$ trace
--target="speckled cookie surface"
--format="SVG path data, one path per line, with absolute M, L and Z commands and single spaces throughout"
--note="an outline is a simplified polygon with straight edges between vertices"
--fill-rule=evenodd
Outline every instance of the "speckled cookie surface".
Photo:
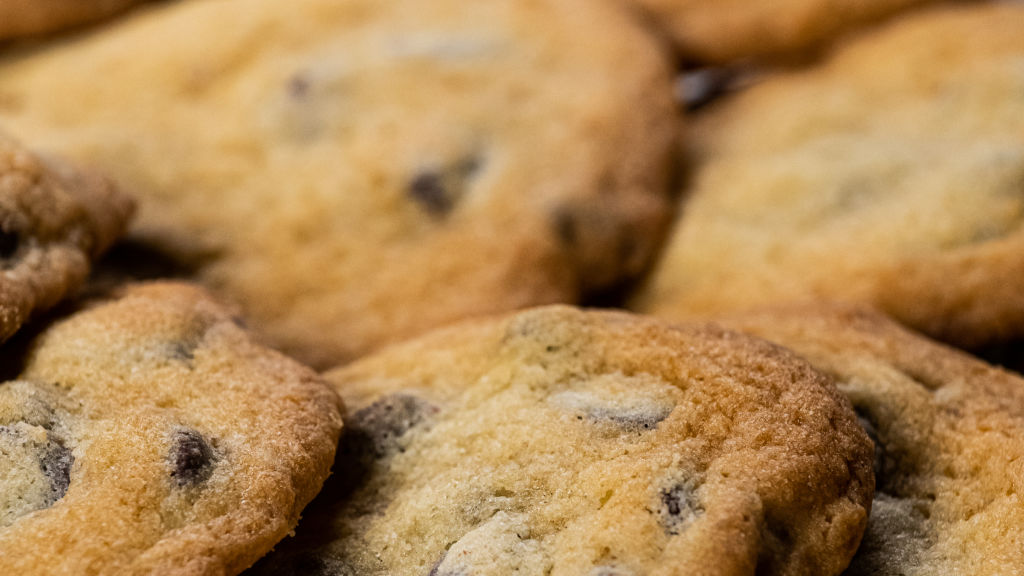
M 665 28 L 683 55 L 694 62 L 711 63 L 725 63 L 736 60 L 769 57 L 790 57 L 836 40 L 845 33 L 912 6 L 923 4 L 931 0 L 631 0 L 651 12 L 652 21 Z
M 77 313 L 45 329 L 34 342 L 17 379 L 0 384 L 0 566 L 1 574 L 37 575 L 160 574 L 236 574 L 254 562 L 294 527 L 301 509 L 316 494 L 329 470 L 341 424 L 337 395 L 312 372 L 274 352 L 260 347 L 199 289 L 185 285 L 157 284 L 128 288 L 120 297 Z
M 676 123 L 669 66 L 655 42 L 616 4 L 574 0 L 341 0 L 208 0 L 165 5 L 76 42 L 0 62 L 0 120 L 38 135 L 49 146 L 104 168 L 140 196 L 140 216 L 133 235 L 195 268 L 200 279 L 243 307 L 252 324 L 276 345 L 318 366 L 328 367 L 386 343 L 456 319 L 543 303 L 577 300 L 582 293 L 605 288 L 643 269 L 669 220 L 668 182 Z M 154 135 L 140 144 L 140 132 Z
M 49 33 L 101 20 L 144 0 L 1 0 L 0 5 L 0 40 L 32 36 Z
M 870 439 L 860 430 L 848 403 L 820 375 L 782 349 L 737 334 L 701 327 L 677 328 L 622 313 L 583 312 L 568 307 L 547 307 L 440 331 L 329 373 L 350 409 L 335 471 L 325 491 L 306 511 L 295 538 L 286 540 L 249 574 L 531 575 L 571 575 L 838 574 L 854 552 L 865 524 L 872 487 Z
M 810 361 L 817 369 L 833 375 L 840 390 L 850 398 L 864 425 L 876 442 L 876 493 L 867 532 L 846 576 L 934 576 L 957 574 L 992 576 L 1021 573 L 1021 556 L 1024 551 L 1024 502 L 1021 492 L 1024 481 L 1024 379 L 905 330 L 880 315 L 850 310 L 793 310 L 729 320 L 728 324 L 792 348 Z
M 694 145 L 694 174 L 673 236 L 645 290 L 633 304 L 635 309 L 677 319 L 808 300 L 837 300 L 872 303 L 898 319 L 944 341 L 970 347 L 1020 336 L 1024 325 L 1024 185 L 1024 36 L 1024 3 L 1002 3 L 930 10 L 913 14 L 845 47 L 820 67 L 766 81 L 707 111 L 689 135 Z
M 0 132 L 0 341 L 6 340 L 35 312 L 51 307 L 83 282 L 89 271 L 91 261 L 106 249 L 125 229 L 133 210 L 133 203 L 102 177 L 76 170 L 57 161 L 45 159 L 24 148 L 21 144 Z

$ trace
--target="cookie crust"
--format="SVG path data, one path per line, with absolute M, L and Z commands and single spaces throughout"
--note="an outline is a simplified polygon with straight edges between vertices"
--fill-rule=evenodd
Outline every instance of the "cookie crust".
M 846 575 L 854 576 L 911 574 L 915 576 L 951 574 L 1001 575 L 1019 573 L 1022 542 L 1019 526 L 1024 525 L 1024 506 L 1018 494 L 1024 473 L 1024 378 L 990 366 L 980 360 L 912 333 L 874 311 L 850 308 L 779 310 L 730 319 L 723 323 L 789 347 L 810 361 L 818 370 L 832 375 L 841 391 L 849 397 L 876 443 L 876 496 L 864 540 Z
M 687 139 L 693 143 L 694 174 L 671 239 L 650 281 L 630 307 L 674 319 L 705 316 L 766 306 L 828 300 L 870 304 L 935 338 L 968 348 L 1020 337 L 1024 322 L 1024 294 L 1018 288 L 1024 276 L 1024 198 L 1020 193 L 1024 164 L 1024 103 L 1018 96 L 1024 88 L 1019 62 L 1024 55 L 1024 6 L 1017 2 L 936 8 L 911 14 L 846 46 L 820 66 L 768 80 L 716 106 L 695 121 Z
M 871 446 L 847 404 L 824 378 L 784 350 L 737 334 L 707 327 L 674 327 L 626 314 L 550 307 L 435 332 L 327 374 L 351 409 L 340 451 L 351 465 L 337 464 L 336 478 L 307 511 L 296 535 L 256 566 L 255 574 L 510 574 L 750 574 L 757 570 L 778 574 L 839 574 L 856 548 L 872 491 Z
M 2 451 L 0 458 L 12 459 L 18 476 L 0 475 L 4 489 L 0 509 L 0 574 L 238 574 L 292 530 L 304 505 L 315 495 L 328 473 L 341 425 L 339 399 L 311 370 L 256 344 L 223 308 L 196 287 L 174 284 L 151 284 L 125 288 L 121 295 L 48 326 L 35 340 L 18 380 L 0 385 L 0 447 L 22 446 L 21 452 Z M 55 486 L 50 492 L 31 491 L 42 476 Z M 21 506 L 19 495 L 36 499 L 34 506 Z

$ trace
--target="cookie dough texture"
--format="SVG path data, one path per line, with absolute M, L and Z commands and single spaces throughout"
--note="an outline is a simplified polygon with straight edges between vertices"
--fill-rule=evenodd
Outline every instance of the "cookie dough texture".
M 237 303 L 273 344 L 325 368 L 387 343 L 463 317 L 581 298 L 582 293 L 603 290 L 643 270 L 670 219 L 669 183 L 677 120 L 671 96 L 671 69 L 655 41 L 613 2 L 581 0 L 294 0 L 208 0 L 170 4 L 136 15 L 97 35 L 0 62 L 0 120 L 38 135 L 47 145 L 102 167 L 139 194 L 141 209 L 133 237 L 195 267 L 201 280 Z
M 874 304 L 899 320 L 944 341 L 971 347 L 1022 336 L 1024 321 L 1024 233 L 1024 119 L 1024 3 L 1003 3 L 939 9 L 914 14 L 849 45 L 820 66 L 766 81 L 708 111 L 688 135 L 693 145 L 693 176 L 673 236 L 652 278 L 632 307 L 675 319 L 802 301 L 836 300 Z
M 876 444 L 875 465 L 876 493 L 866 535 L 846 575 L 911 576 L 958 574 L 990 576 L 1020 573 L 1024 536 L 1024 502 L 1020 494 L 1024 479 L 1024 379 L 909 332 L 877 313 L 848 309 L 808 309 L 762 313 L 729 321 L 725 324 L 780 343 L 799 353 L 821 371 L 833 375 L 840 390 L 848 396 Z
M 40 35 L 58 31 L 102 20 L 141 2 L 143 0 L 1 0 L 0 5 L 0 40 Z
M 123 232 L 134 209 L 134 203 L 101 176 L 72 168 L 56 159 L 42 158 L 0 131 L 0 341 L 6 340 L 35 313 L 54 305 L 84 281 L 94 260 Z
M 48 327 L 36 339 L 18 377 L 0 386 L 0 574 L 54 574 L 236 574 L 253 563 L 293 528 L 304 505 L 314 497 L 328 473 L 341 425 L 339 399 L 312 371 L 257 345 L 223 310 L 198 289 L 184 285 L 156 284 L 128 288 L 117 298 L 75 314 Z
M 632 0 L 650 13 L 652 21 L 664 27 L 682 55 L 693 62 L 720 64 L 754 58 L 793 57 L 835 40 L 847 32 L 874 22 L 912 6 L 925 4 L 928 0 Z
M 734 333 L 703 327 L 677 328 L 627 314 L 546 307 L 508 317 L 457 326 L 384 351 L 325 376 L 336 384 L 351 411 L 332 480 L 306 513 L 294 539 L 287 539 L 249 574 L 531 575 L 839 574 L 855 551 L 866 521 L 872 489 L 871 446 L 849 406 L 824 377 L 783 349 Z

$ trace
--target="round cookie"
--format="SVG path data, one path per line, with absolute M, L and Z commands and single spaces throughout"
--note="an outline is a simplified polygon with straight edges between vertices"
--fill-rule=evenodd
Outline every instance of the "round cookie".
M 143 0 L 3 0 L 0 4 L 0 40 L 45 34 L 97 21 L 111 16 Z
M 878 314 L 844 309 L 778 311 L 731 319 L 726 323 L 794 349 L 821 371 L 832 374 L 840 390 L 849 397 L 876 444 L 876 493 L 866 534 L 846 576 L 874 576 L 966 574 L 992 576 L 1019 573 L 1024 542 L 1019 526 L 1024 525 L 1024 501 L 1020 495 L 1024 479 L 1024 382 L 1022 378 L 911 333 Z
M 746 59 L 797 55 L 836 39 L 846 32 L 871 23 L 910 7 L 923 4 L 930 0 L 631 0 L 651 13 L 653 23 L 664 28 L 683 56 L 692 62 L 721 64 Z
M 207 0 L 166 5 L 125 19 L 103 33 L 0 61 L 0 120 L 37 135 L 49 146 L 101 166 L 139 195 L 141 208 L 133 239 L 168 254 L 225 297 L 237 301 L 268 341 L 317 366 L 333 366 L 382 345 L 457 319 L 544 303 L 578 300 L 583 294 L 604 290 L 643 270 L 670 219 L 669 180 L 678 119 L 671 96 L 672 70 L 656 42 L 615 3 L 584 0 L 293 0 Z
M 314 497 L 328 473 L 341 426 L 340 401 L 330 388 L 311 371 L 259 345 L 202 291 L 186 285 L 156 284 L 127 288 L 120 297 L 77 313 L 50 326 L 35 339 L 18 378 L 0 385 L 0 564 L 1 574 L 236 574 L 254 562 L 295 526 L 302 508 Z
M 54 159 L 46 159 L 35 155 L 0 131 L 0 287 L 0 343 L 8 338 L 36 312 L 51 307 L 82 283 L 89 272 L 91 261 L 102 253 L 125 229 L 134 207 L 133 202 L 101 177 L 69 167 Z
M 333 478 L 305 513 L 296 535 L 255 566 L 249 574 L 300 575 L 341 574 L 375 575 L 618 575 L 839 574 L 855 551 L 866 521 L 872 491 L 871 444 L 847 403 L 821 375 L 783 349 L 738 334 L 705 327 L 674 327 L 627 314 L 548 307 L 453 327 L 389 349 L 328 374 L 351 408 Z
M 914 14 L 846 46 L 820 66 L 770 79 L 710 109 L 693 123 L 693 177 L 671 240 L 654 273 L 631 307 L 639 311 L 680 319 L 804 301 L 834 300 L 873 304 L 903 322 L 944 341 L 971 347 L 1022 336 L 1024 325 L 1024 193 L 1024 67 L 1024 3 L 1005 3 L 942 8 Z

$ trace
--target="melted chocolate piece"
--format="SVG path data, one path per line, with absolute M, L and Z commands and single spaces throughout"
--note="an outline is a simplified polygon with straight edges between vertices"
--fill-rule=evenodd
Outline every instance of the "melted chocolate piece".
M 665 532 L 670 535 L 680 534 L 690 522 L 703 512 L 703 508 L 696 494 L 696 487 L 689 482 L 679 482 L 671 487 L 661 490 L 659 516 Z
M 196 431 L 188 429 L 182 429 L 174 433 L 169 459 L 171 466 L 171 476 L 176 482 L 179 487 L 192 486 L 199 484 L 207 480 L 212 474 L 215 457 L 212 449 L 202 435 Z
M 464 159 L 454 165 L 438 170 L 424 170 L 415 175 L 408 185 L 408 194 L 417 202 L 432 216 L 436 218 L 444 217 L 451 212 L 467 190 L 469 181 L 481 168 L 482 163 L 478 157 L 472 156 Z
M 15 232 L 0 228 L 0 258 L 4 259 L 8 259 L 14 256 L 17 252 L 21 244 L 19 235 Z
M 406 394 L 395 394 L 384 397 L 354 413 L 347 423 L 347 429 L 343 448 L 349 450 L 351 454 L 371 459 L 379 459 L 404 450 L 401 439 L 408 431 L 425 420 L 428 415 L 437 411 L 436 407 L 419 397 Z
M 70 485 L 70 474 L 74 459 L 72 452 L 58 440 L 50 439 L 40 460 L 40 468 L 50 482 L 51 494 L 47 504 L 51 505 L 63 497 Z

